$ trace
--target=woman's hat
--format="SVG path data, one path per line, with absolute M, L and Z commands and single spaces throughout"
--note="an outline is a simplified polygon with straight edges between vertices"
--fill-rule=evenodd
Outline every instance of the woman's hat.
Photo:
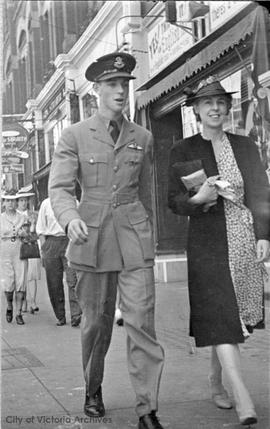
M 184 92 L 187 96 L 186 101 L 185 99 L 184 105 L 188 106 L 192 106 L 193 102 L 200 98 L 204 97 L 215 96 L 229 96 L 230 98 L 231 94 L 237 93 L 235 92 L 237 91 L 231 92 L 227 92 L 223 86 L 222 86 L 218 77 L 214 75 L 213 75 L 208 77 L 208 78 L 201 81 L 196 89 L 197 90 L 192 90 L 189 88 L 185 88 Z
M 123 77 L 130 79 L 135 79 L 135 77 L 131 75 L 131 73 L 135 67 L 136 63 L 136 59 L 131 55 L 124 52 L 114 52 L 103 56 L 97 59 L 97 60 L 90 64 L 85 73 L 85 76 L 87 80 L 94 82 L 102 81 L 114 78 Z
M 11 200 L 18 199 L 18 195 L 16 190 L 14 189 L 9 189 L 11 190 L 6 190 L 1 194 L 1 198 L 4 199 L 6 199 Z
M 35 194 L 34 192 L 30 192 L 32 189 L 32 185 L 27 185 L 29 186 L 26 186 L 22 188 L 18 191 L 17 196 L 19 198 L 34 196 Z

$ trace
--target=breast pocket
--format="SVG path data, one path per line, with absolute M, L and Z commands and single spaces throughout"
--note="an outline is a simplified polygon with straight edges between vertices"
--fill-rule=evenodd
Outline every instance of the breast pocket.
M 80 160 L 82 176 L 82 181 L 85 186 L 90 187 L 102 186 L 106 185 L 107 181 L 108 169 L 108 160 L 109 158 L 108 153 L 89 153 L 80 155 Z
M 132 180 L 133 181 L 137 178 L 139 177 L 139 173 L 140 173 L 143 160 L 143 154 L 144 153 L 140 152 L 131 151 L 126 153 L 125 160 L 126 171 L 128 178 Z

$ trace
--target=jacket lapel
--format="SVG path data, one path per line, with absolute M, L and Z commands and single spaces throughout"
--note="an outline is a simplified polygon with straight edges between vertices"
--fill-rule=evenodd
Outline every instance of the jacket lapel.
M 110 134 L 107 129 L 105 124 L 102 120 L 98 115 L 95 115 L 89 119 L 89 127 L 92 134 L 92 137 L 102 143 L 112 146 L 114 146 L 114 143 Z

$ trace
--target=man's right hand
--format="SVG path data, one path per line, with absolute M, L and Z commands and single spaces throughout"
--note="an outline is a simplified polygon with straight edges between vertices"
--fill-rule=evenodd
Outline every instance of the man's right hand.
M 88 239 L 88 230 L 86 225 L 84 221 L 80 219 L 76 218 L 69 222 L 67 231 L 70 241 L 78 245 L 85 243 Z

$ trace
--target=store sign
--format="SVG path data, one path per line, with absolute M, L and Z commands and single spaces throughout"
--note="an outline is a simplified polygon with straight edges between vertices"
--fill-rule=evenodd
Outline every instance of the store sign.
M 235 15 L 241 10 L 251 3 L 250 1 L 209 1 L 210 11 L 210 27 L 212 31 L 219 27 Z
M 22 164 L 2 164 L 2 172 L 6 174 L 11 173 L 15 173 L 19 174 L 20 173 L 24 174 L 24 165 Z
M 19 149 L 27 142 L 28 136 L 28 132 L 25 128 L 20 125 L 16 123 L 9 123 L 7 124 L 3 123 L 3 128 L 2 133 L 3 143 L 4 149 L 9 150 Z
M 149 67 L 150 77 L 151 77 L 159 72 L 172 62 L 191 47 L 193 43 L 192 35 L 190 35 L 179 27 L 170 24 L 164 20 L 162 20 L 149 31 L 148 36 Z
M 2 156 L 3 160 L 4 163 L 11 164 L 19 164 L 21 162 L 19 158 L 15 157 L 10 157 Z
M 2 156 L 5 157 L 10 157 L 14 156 L 19 158 L 22 159 L 26 159 L 30 156 L 29 155 L 27 152 L 21 151 L 14 149 L 16 150 L 5 150 L 2 152 Z
M 65 92 L 63 87 L 54 97 L 55 98 L 51 98 L 42 111 L 43 119 L 46 120 L 51 113 L 55 111 L 64 100 L 65 96 Z

